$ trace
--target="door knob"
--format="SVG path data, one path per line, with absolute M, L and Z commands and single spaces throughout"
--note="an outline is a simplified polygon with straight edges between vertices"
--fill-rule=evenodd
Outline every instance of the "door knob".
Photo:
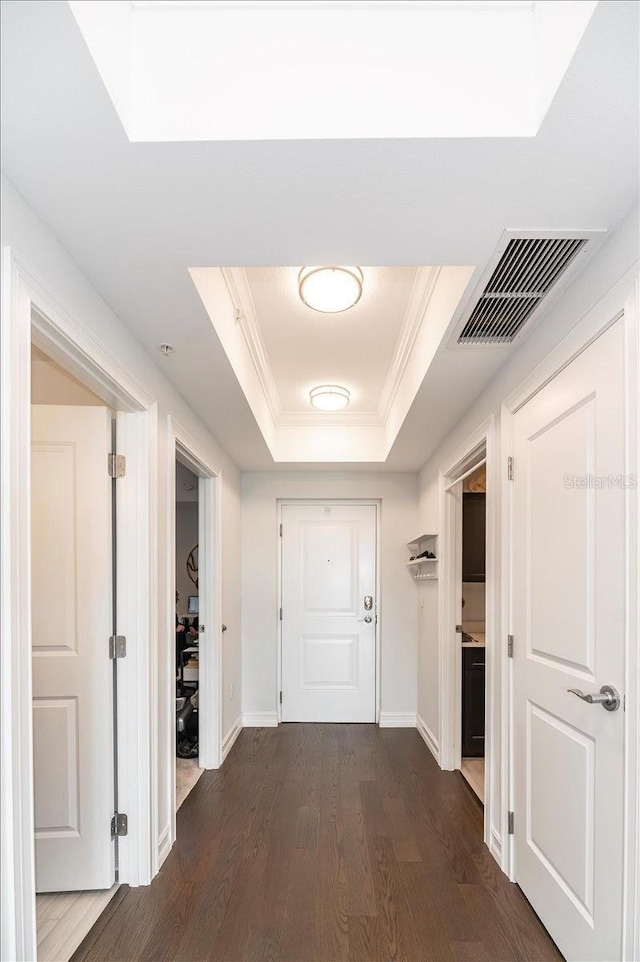
M 363 618 L 357 619 L 359 623 L 360 622 L 371 623 L 373 618 L 369 615 L 367 615 Z
M 618 692 L 614 687 L 607 685 L 601 686 L 600 693 L 595 694 L 589 693 L 584 693 L 578 689 L 567 689 L 568 693 L 572 693 L 589 704 L 599 704 L 608 711 L 616 711 L 620 706 L 621 700 Z

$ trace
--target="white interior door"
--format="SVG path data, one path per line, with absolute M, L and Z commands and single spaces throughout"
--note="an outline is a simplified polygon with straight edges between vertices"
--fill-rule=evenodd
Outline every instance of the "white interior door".
M 107 473 L 107 455 L 111 448 L 111 424 L 109 410 L 101 407 L 32 406 L 32 566 L 33 744 L 35 807 L 36 890 L 40 892 L 110 888 L 114 882 L 114 848 L 109 830 L 114 808 L 113 702 L 112 667 L 107 646 L 112 626 L 112 563 L 111 482 Z
M 514 730 L 516 879 L 567 960 L 609 960 L 621 958 L 623 853 L 623 708 L 613 712 L 568 692 L 573 688 L 592 695 L 608 684 L 622 693 L 624 673 L 625 605 L 625 432 L 623 328 L 620 320 L 561 372 L 514 416 Z
M 283 507 L 282 554 L 282 720 L 292 722 L 375 722 L 376 638 L 376 510 L 374 505 L 325 504 L 287 505 Z

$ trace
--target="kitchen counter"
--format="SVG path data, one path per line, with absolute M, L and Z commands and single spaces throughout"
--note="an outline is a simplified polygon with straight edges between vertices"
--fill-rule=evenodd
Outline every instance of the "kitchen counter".
M 463 623 L 463 632 L 468 635 L 470 640 L 466 640 L 462 641 L 462 647 L 485 647 L 485 636 L 484 625 L 481 630 L 479 630 L 472 626 L 468 626 Z

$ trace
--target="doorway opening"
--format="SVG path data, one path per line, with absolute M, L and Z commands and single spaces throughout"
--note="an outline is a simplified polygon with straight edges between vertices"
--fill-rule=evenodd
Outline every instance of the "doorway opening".
M 460 734 L 461 754 L 460 771 L 480 801 L 484 804 L 485 761 L 486 666 L 485 651 L 486 603 L 485 583 L 486 579 L 486 464 L 482 464 L 462 481 L 462 492 L 461 609 L 461 640 L 462 652 Z
M 69 313 L 42 283 L 6 249 L 3 265 L 6 279 L 1 354 L 3 399 L 2 462 L 2 623 L 13 644 L 3 647 L 0 708 L 4 738 L 0 762 L 4 799 L 2 824 L 4 892 L 10 892 L 3 921 L 3 942 L 8 957 L 37 959 L 35 824 L 42 814 L 34 805 L 32 583 L 36 577 L 31 550 L 32 514 L 31 386 L 33 346 L 75 380 L 74 392 L 89 389 L 100 402 L 96 405 L 65 405 L 71 410 L 101 411 L 105 448 L 101 454 L 100 489 L 108 481 L 112 447 L 107 408 L 116 413 L 118 453 L 126 463 L 126 472 L 117 481 L 114 501 L 118 516 L 118 538 L 115 550 L 109 544 L 118 589 L 114 592 L 118 634 L 136 641 L 118 661 L 117 712 L 112 713 L 118 733 L 111 732 L 117 763 L 119 812 L 128 816 L 128 834 L 118 835 L 118 879 L 131 885 L 148 884 L 157 869 L 157 773 L 151 748 L 151 702 L 153 686 L 150 640 L 157 636 L 157 589 L 150 562 L 156 543 L 157 520 L 154 507 L 155 466 L 152 451 L 156 436 L 157 412 L 155 401 L 78 318 Z M 66 776 L 66 810 L 49 811 L 50 824 L 38 841 L 69 843 L 90 829 L 104 845 L 105 822 L 94 825 L 80 818 L 78 832 L 72 826 L 87 795 L 70 762 L 64 770 L 51 765 L 60 783 Z M 55 515 L 47 532 L 50 545 L 60 538 L 59 586 L 49 594 L 71 626 L 76 613 L 60 602 L 60 583 L 70 599 L 73 585 L 80 597 L 97 589 L 91 572 L 73 566 L 73 524 L 63 526 Z M 81 696 L 53 693 L 40 703 L 40 728 L 47 710 L 80 765 L 81 748 L 86 762 L 85 733 L 74 721 L 80 712 Z M 88 499 L 83 484 L 70 491 L 65 478 L 74 475 L 70 444 L 52 444 L 48 438 L 50 461 L 55 464 L 51 479 L 61 492 L 59 515 L 70 514 L 74 497 Z M 51 646 L 50 662 L 78 666 L 91 647 L 76 623 L 70 642 Z M 106 633 L 101 641 L 107 668 L 114 670 L 108 653 L 114 623 L 105 617 Z M 111 841 L 114 795 L 109 792 L 106 832 L 114 863 L 116 843 Z M 68 878 L 57 888 L 79 891 L 98 882 Z M 40 490 L 47 491 L 46 450 L 38 465 Z M 113 590 L 111 566 L 103 580 Z M 85 431 L 88 447 L 94 431 Z M 75 859 L 80 868 L 85 869 L 85 859 Z M 64 624 L 55 628 L 65 638 Z M 108 876 L 98 884 L 110 885 Z
M 199 479 L 186 465 L 176 459 L 175 501 L 176 523 L 175 531 L 176 629 L 176 793 L 175 806 L 179 808 L 196 783 L 202 773 L 198 758 L 199 750 L 199 569 Z
M 493 765 L 492 749 L 499 731 L 499 723 L 493 698 L 500 661 L 496 654 L 496 579 L 495 512 L 497 488 L 495 478 L 495 425 L 493 417 L 484 421 L 440 470 L 440 528 L 441 532 L 439 594 L 440 730 L 440 765 L 445 770 L 460 771 L 484 806 L 484 841 L 500 862 L 500 844 L 491 829 L 493 798 L 499 799 L 499 791 L 492 793 Z
M 166 771 L 170 772 L 168 805 L 171 833 L 163 845 L 162 859 L 176 839 L 176 811 L 194 786 L 204 769 L 218 769 L 221 763 L 222 681 L 221 553 L 220 472 L 210 461 L 207 453 L 175 418 L 169 418 L 168 473 L 169 500 L 167 570 L 167 633 L 170 640 L 161 687 L 166 694 L 166 717 L 169 725 L 166 746 Z
M 104 400 L 33 344 L 31 354 L 31 586 L 34 820 L 37 958 L 41 962 L 68 960 L 117 890 L 117 844 L 111 836 L 111 820 L 117 808 L 116 721 L 116 661 L 109 661 L 106 642 L 116 634 L 115 515 L 112 482 L 107 473 L 107 457 L 115 439 L 115 412 Z

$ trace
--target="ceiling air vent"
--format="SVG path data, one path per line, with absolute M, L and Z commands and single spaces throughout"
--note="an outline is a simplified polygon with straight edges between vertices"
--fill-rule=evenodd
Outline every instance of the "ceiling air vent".
M 503 249 L 486 285 L 458 332 L 457 343 L 461 345 L 508 345 L 512 343 L 546 295 L 588 242 L 588 238 L 584 236 L 528 237 L 511 237 Z

